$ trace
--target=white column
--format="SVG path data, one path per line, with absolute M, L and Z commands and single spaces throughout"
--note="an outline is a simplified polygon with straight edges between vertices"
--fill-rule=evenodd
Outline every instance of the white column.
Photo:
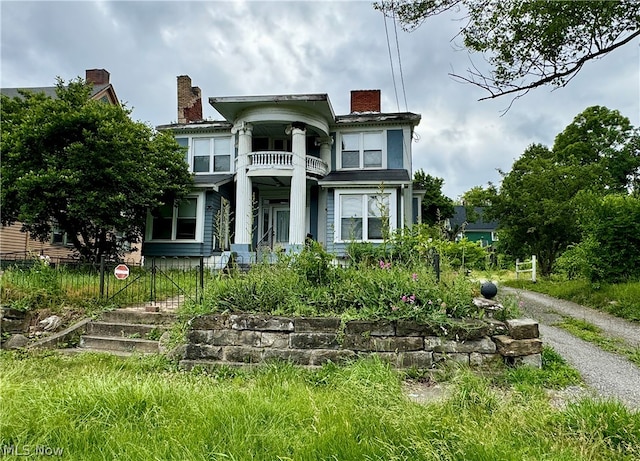
M 327 189 L 321 186 L 318 195 L 318 218 L 317 241 L 325 245 L 326 249 L 327 241 Z M 331 167 L 331 147 L 333 140 L 330 136 L 320 138 L 319 142 L 320 144 L 320 157 L 327 165 L 330 173 Z
M 289 245 L 303 245 L 306 237 L 306 220 L 305 218 L 306 208 L 306 129 L 304 123 L 294 123 L 287 129 L 288 135 L 290 132 L 292 139 L 293 169 L 293 174 L 291 179 L 290 200 L 290 217 L 289 240 Z
M 252 125 L 243 122 L 233 127 L 232 133 L 238 133 L 238 154 L 236 168 L 236 202 L 234 215 L 235 221 L 235 233 L 234 244 L 252 244 L 252 186 L 251 179 L 247 174 L 247 169 L 249 165 L 249 159 L 248 155 L 251 151 L 252 143 Z

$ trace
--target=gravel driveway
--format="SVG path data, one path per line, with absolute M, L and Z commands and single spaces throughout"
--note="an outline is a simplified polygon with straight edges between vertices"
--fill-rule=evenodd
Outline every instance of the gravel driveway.
M 522 302 L 521 309 L 525 315 L 538 321 L 542 342 L 550 346 L 580 372 L 585 383 L 602 397 L 618 399 L 630 408 L 640 409 L 640 368 L 621 356 L 604 351 L 593 344 L 579 339 L 562 329 L 552 326 L 561 321 L 563 317 L 572 317 L 583 320 L 599 327 L 605 336 L 621 340 L 633 347 L 640 347 L 640 325 L 570 302 L 553 298 L 543 294 L 500 286 L 500 295 L 509 294 L 516 295 Z

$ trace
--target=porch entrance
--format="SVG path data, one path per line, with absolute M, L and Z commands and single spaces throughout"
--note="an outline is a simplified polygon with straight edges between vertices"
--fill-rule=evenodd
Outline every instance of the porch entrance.
M 276 203 L 263 203 L 262 208 L 263 209 L 261 222 L 262 230 L 261 237 L 258 243 L 258 248 L 272 250 L 276 245 L 281 246 L 287 245 L 289 242 L 290 208 L 288 203 L 283 200 Z
M 289 238 L 290 210 L 288 205 L 286 206 L 275 206 L 271 207 L 271 228 L 273 229 L 274 243 L 281 244 L 289 244 Z

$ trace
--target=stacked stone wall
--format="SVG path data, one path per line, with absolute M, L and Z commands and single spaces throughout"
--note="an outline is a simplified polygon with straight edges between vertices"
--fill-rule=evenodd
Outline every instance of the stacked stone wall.
M 501 322 L 494 320 L 458 320 L 446 326 L 423 324 L 407 321 L 373 321 L 355 320 L 343 323 L 340 318 L 328 318 L 278 317 L 248 314 L 211 314 L 191 319 L 181 364 L 186 368 L 211 364 L 247 364 L 279 359 L 306 366 L 320 366 L 329 361 L 339 362 L 375 354 L 399 368 L 429 368 L 441 361 L 451 360 L 473 366 L 481 366 L 504 361 L 515 364 L 524 363 L 540 367 L 542 343 L 538 336 L 538 325 L 534 320 L 523 319 Z

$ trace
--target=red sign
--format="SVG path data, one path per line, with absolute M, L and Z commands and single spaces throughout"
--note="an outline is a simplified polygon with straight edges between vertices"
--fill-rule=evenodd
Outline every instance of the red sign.
M 114 272 L 115 277 L 118 279 L 123 280 L 127 278 L 129 276 L 130 272 L 128 267 L 124 264 L 119 264 L 119 265 L 115 267 Z

